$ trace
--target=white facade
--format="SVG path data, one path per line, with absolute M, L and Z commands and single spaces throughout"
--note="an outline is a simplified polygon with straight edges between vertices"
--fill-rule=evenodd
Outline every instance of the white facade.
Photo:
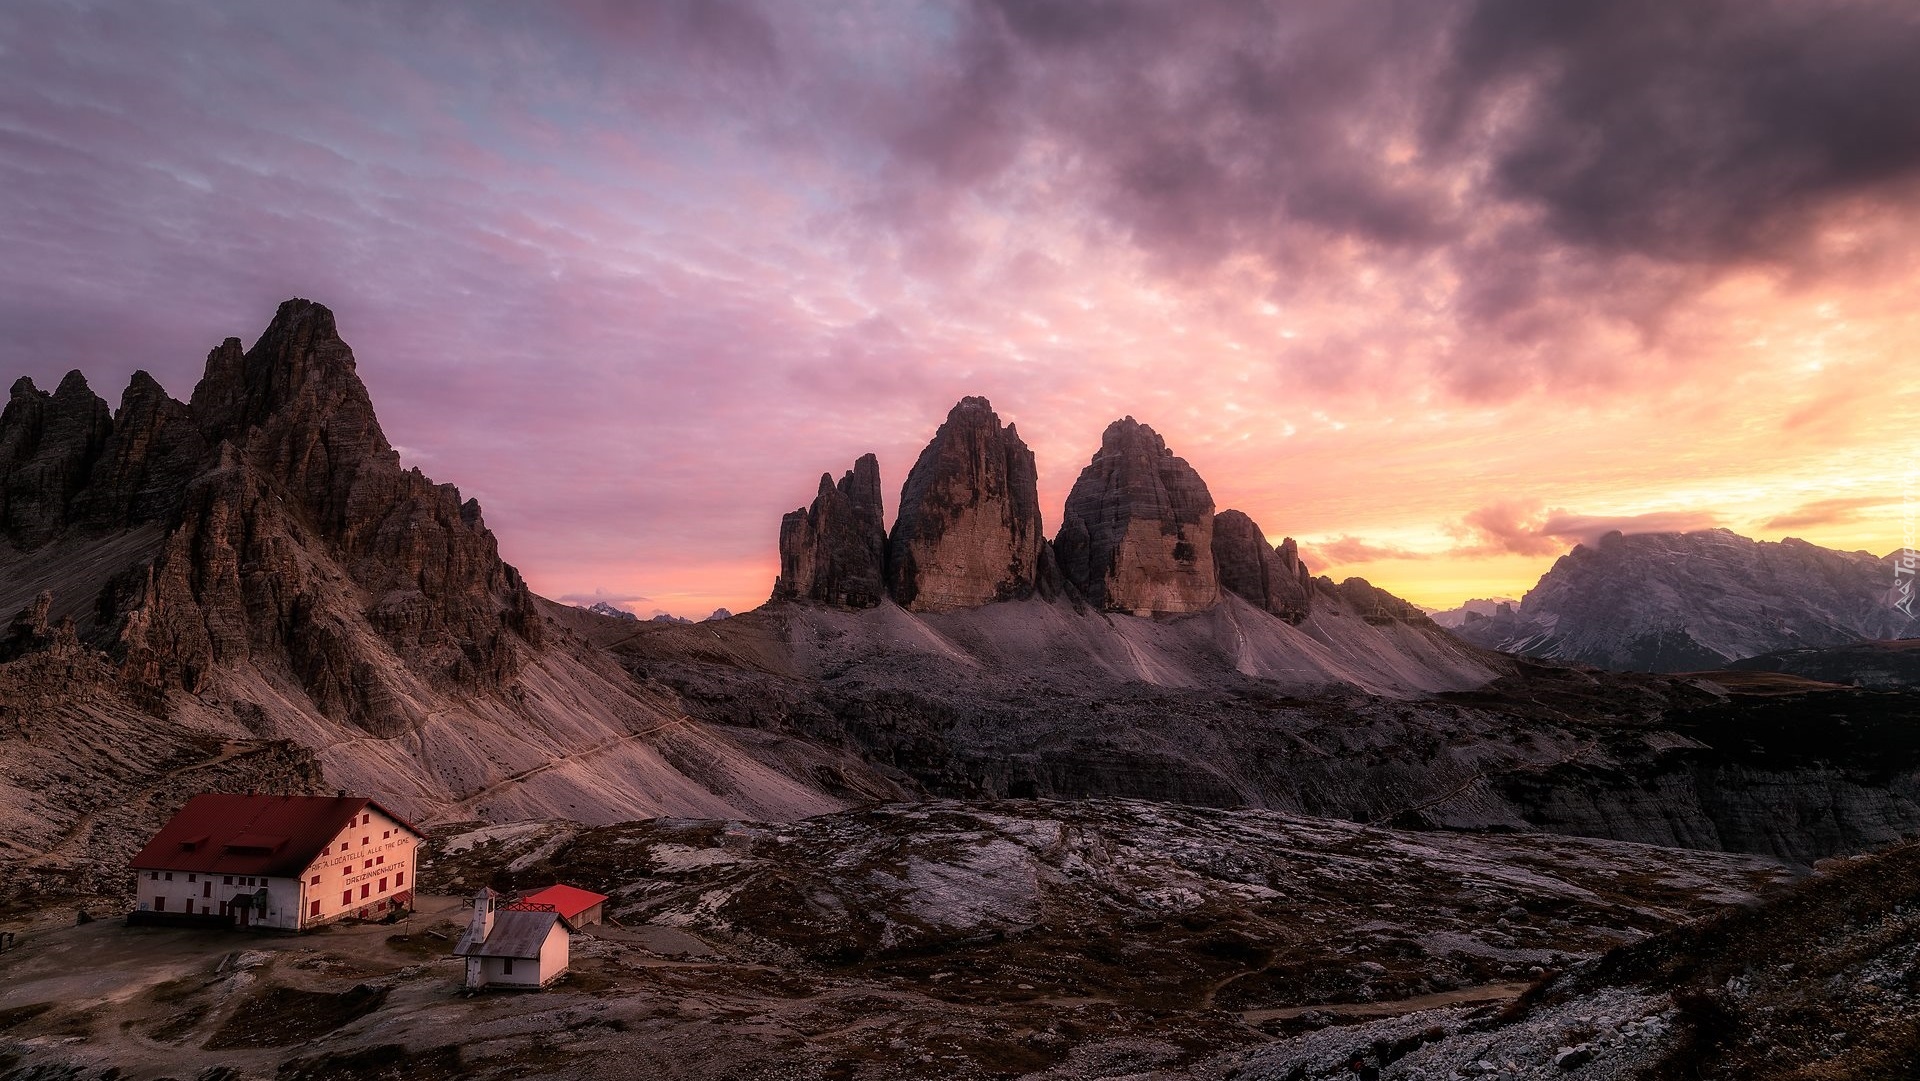
M 300 929 L 299 908 L 287 899 L 298 899 L 299 883 L 296 879 L 264 876 L 239 876 L 214 873 L 145 869 L 137 871 L 136 910 L 197 915 L 231 915 L 236 926 L 254 926 L 293 930 Z M 256 899 L 262 889 L 267 894 L 264 910 Z
M 334 837 L 328 848 L 307 867 L 300 884 L 299 910 L 304 928 L 346 917 L 375 918 L 385 914 L 396 902 L 409 909 L 415 885 L 417 838 L 409 829 L 370 804 L 355 821 Z
M 305 866 L 298 878 L 234 874 L 153 867 L 135 867 L 137 911 L 230 917 L 234 925 L 301 931 L 345 917 L 377 918 L 397 907 L 412 908 L 418 838 L 411 830 L 370 803 Z

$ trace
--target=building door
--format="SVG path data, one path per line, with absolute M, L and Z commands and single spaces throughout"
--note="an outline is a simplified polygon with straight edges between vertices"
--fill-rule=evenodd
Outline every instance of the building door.
M 252 910 L 251 898 L 242 895 L 233 899 L 229 909 L 237 918 L 237 925 L 243 928 L 248 927 Z

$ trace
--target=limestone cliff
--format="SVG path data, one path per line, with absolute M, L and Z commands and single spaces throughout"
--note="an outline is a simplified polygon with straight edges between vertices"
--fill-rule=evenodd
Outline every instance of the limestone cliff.
M 886 539 L 878 462 L 874 454 L 863 455 L 836 485 L 829 474 L 823 474 L 812 506 L 787 513 L 782 520 L 780 534 L 780 573 L 773 594 L 775 600 L 806 600 L 852 608 L 870 608 L 886 597 L 884 566 Z
M 1064 523 L 1054 545 L 1064 577 L 1095 607 L 1141 614 L 1181 613 L 1205 610 L 1218 602 L 1220 593 L 1212 540 L 1214 503 L 1205 483 L 1185 460 L 1175 456 L 1151 428 L 1128 417 L 1107 427 L 1099 450 L 1074 484 L 1066 502 Z
M 966 397 L 956 404 L 908 475 L 887 549 L 887 582 L 894 601 L 914 611 L 940 611 L 1032 596 L 1040 585 L 1043 541 L 1034 456 L 1011 424 L 1003 427 L 986 398 Z
M 1259 526 L 1244 512 L 1229 509 L 1214 516 L 1212 548 L 1221 588 L 1296 624 L 1304 620 L 1311 610 L 1312 579 L 1298 556 L 1294 539 L 1286 537 L 1279 547 L 1269 545 Z

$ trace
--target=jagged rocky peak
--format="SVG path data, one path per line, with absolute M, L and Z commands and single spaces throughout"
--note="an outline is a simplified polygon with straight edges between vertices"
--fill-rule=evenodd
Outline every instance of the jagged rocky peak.
M 110 651 L 130 681 L 157 690 L 200 691 L 219 670 L 248 664 L 292 675 L 323 712 L 379 727 L 402 721 L 419 680 L 483 687 L 504 685 L 543 636 L 533 599 L 515 570 L 501 561 L 476 503 L 402 465 L 383 434 L 330 310 L 308 300 L 285 302 L 251 350 L 230 338 L 212 352 L 189 406 L 173 399 L 145 372 L 135 373 L 114 416 L 75 372 L 50 396 L 22 379 L 0 418 L 0 550 L 50 543 L 79 553 L 116 531 L 155 525 L 151 546 L 125 548 L 125 565 L 74 564 L 88 595 L 80 609 L 89 645 Z
M 1213 547 L 1214 502 L 1204 482 L 1185 460 L 1175 456 L 1155 430 L 1128 417 L 1108 425 L 1100 448 L 1078 478 L 1067 499 L 1063 526 L 1053 545 L 1063 574 L 1097 608 L 1141 614 L 1171 614 L 1204 610 L 1219 602 L 1219 585 Z
M 780 527 L 780 574 L 772 593 L 775 600 L 803 600 L 852 608 L 868 608 L 879 604 L 886 594 L 885 579 L 886 538 L 878 462 L 874 454 L 863 455 L 836 485 L 830 474 L 822 474 L 812 506 L 786 513 Z
M 887 550 L 886 573 L 890 595 L 903 606 L 916 611 L 940 611 L 1032 596 L 1040 588 L 1044 544 L 1034 455 L 1011 424 L 1003 427 L 987 398 L 968 396 L 955 405 L 907 477 Z
M 114 415 L 111 434 L 92 470 L 87 486 L 74 503 L 73 521 L 94 529 L 112 529 L 168 519 L 182 503 L 186 489 L 207 456 L 207 446 L 189 406 L 168 396 L 159 383 L 143 370 L 135 372 Z
M 378 462 L 377 475 L 399 474 L 398 457 L 384 435 L 350 349 L 337 332 L 333 313 L 323 305 L 298 298 L 281 303 L 271 323 L 252 348 L 241 354 L 239 339 L 230 338 L 209 354 L 205 374 L 192 394 L 192 412 L 210 446 L 225 440 L 248 445 L 251 457 L 268 465 L 304 499 L 323 528 L 350 533 L 355 520 L 378 508 L 347 503 L 359 474 L 369 462 Z
M 67 526 L 70 505 L 84 487 L 93 464 L 108 439 L 113 424 L 106 402 L 92 391 L 80 371 L 70 371 L 51 395 L 38 389 L 30 379 L 22 377 L 13 384 L 8 403 L 0 414 L 0 538 L 17 548 L 32 549 L 47 543 Z
M 1294 540 L 1286 537 L 1279 547 L 1271 546 L 1259 526 L 1245 512 L 1229 509 L 1214 516 L 1212 549 L 1221 588 L 1296 624 L 1304 620 L 1311 610 L 1312 578 L 1299 558 Z

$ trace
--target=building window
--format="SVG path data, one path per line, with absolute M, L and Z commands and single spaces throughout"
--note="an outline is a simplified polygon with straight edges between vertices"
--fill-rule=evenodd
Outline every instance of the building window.
M 370 837 L 363 837 L 361 840 L 361 844 L 363 847 L 368 845 L 370 842 Z
M 190 883 L 197 881 L 197 875 L 189 873 L 187 880 Z
M 149 871 L 149 877 L 150 881 L 157 881 L 159 878 L 159 872 L 155 871 Z
M 404 886 L 405 878 L 405 870 L 396 872 L 395 883 L 396 888 Z
M 352 900 L 352 894 L 350 889 L 343 891 L 343 892 L 341 905 L 345 906 L 350 904 Z
M 165 911 L 166 898 L 161 896 L 154 897 L 154 911 L 158 912 Z
M 365 899 L 370 896 L 371 888 L 371 884 L 367 883 L 363 883 L 361 886 L 360 898 Z
M 316 886 L 320 884 L 321 880 L 321 876 L 316 874 L 311 877 L 310 884 Z
M 503 974 L 512 976 L 514 968 L 514 959 L 510 957 L 503 959 Z
M 370 825 L 370 813 L 362 815 L 361 822 L 362 825 Z
M 391 837 L 391 830 L 383 830 L 383 839 L 387 839 Z
M 388 879 L 384 877 L 380 879 L 379 886 L 379 892 L 383 894 L 388 892 Z
M 173 876 L 171 872 L 165 872 L 165 881 L 173 881 Z
M 375 861 L 376 865 L 384 865 L 384 855 L 380 856 L 376 857 Z
M 211 890 L 213 883 L 210 877 L 207 882 L 203 884 L 203 897 L 210 898 L 211 896 Z
M 231 886 L 233 883 L 233 876 L 224 876 L 223 881 L 223 885 Z
M 320 915 L 320 907 L 321 903 L 317 900 L 310 901 L 308 915 L 311 917 Z
M 340 847 L 340 852 L 346 852 L 349 848 L 349 841 L 342 840 Z

